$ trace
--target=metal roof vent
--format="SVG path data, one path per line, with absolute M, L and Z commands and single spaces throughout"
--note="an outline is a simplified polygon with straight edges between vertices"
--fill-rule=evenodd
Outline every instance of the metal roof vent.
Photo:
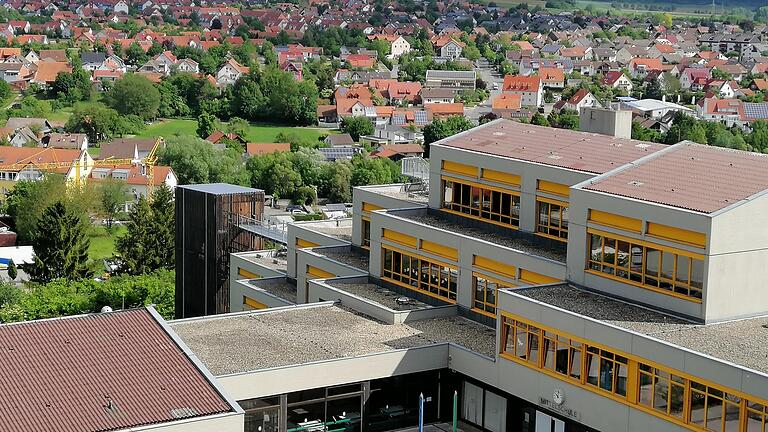
M 643 143 L 639 143 L 634 146 L 641 149 L 645 149 L 651 147 L 651 144 Z
M 506 134 L 505 132 L 494 132 L 493 135 L 496 136 L 502 136 Z
M 109 305 L 102 307 L 100 312 L 103 313 L 108 313 L 113 311 L 113 310 Z
M 639 181 L 633 180 L 628 183 L 628 185 L 639 187 L 643 185 L 644 185 L 644 183 Z

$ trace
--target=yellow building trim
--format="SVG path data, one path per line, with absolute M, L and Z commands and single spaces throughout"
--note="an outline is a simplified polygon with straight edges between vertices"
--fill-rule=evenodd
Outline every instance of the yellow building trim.
M 678 293 L 673 291 L 647 285 L 632 280 L 619 277 L 595 270 L 587 268 L 584 272 L 591 274 L 613 280 L 630 285 L 662 294 L 686 300 L 696 303 L 702 303 L 702 299 Z
M 524 269 L 521 269 L 519 281 L 534 285 L 547 284 L 554 283 L 562 281 L 561 280 Z
M 446 297 L 442 296 L 414 287 L 413 286 L 403 282 L 395 280 L 385 276 L 382 276 L 382 279 L 394 284 L 424 295 L 426 295 L 450 304 L 456 304 L 457 301 Z M 429 260 L 429 258 L 425 258 L 425 260 Z
M 307 264 L 307 269 L 306 274 L 307 272 L 308 279 L 314 278 L 323 279 L 328 278 L 332 278 L 336 277 L 336 275 L 316 267 Z
M 453 214 L 471 219 L 482 221 L 491 224 L 496 225 L 510 229 L 515 230 L 519 230 L 519 227 L 517 226 L 496 221 L 489 219 L 483 218 L 465 213 L 449 209 L 441 208 L 440 210 L 447 213 Z
M 562 196 L 567 197 L 569 196 L 569 186 L 562 184 L 548 181 L 544 180 L 538 180 L 537 189 L 539 191 Z
M 552 199 L 544 197 L 538 196 L 537 195 L 536 200 L 539 201 L 544 202 L 550 204 L 558 205 L 562 207 L 569 207 L 569 202 L 567 201 Z
M 296 246 L 299 248 L 308 248 L 315 247 L 319 246 L 319 244 L 296 237 Z
M 520 191 L 512 189 L 506 189 L 501 187 L 489 185 L 473 181 L 447 176 L 442 176 L 441 179 L 443 181 L 450 181 L 456 183 L 460 183 L 466 185 L 473 186 L 484 189 L 511 194 L 520 197 Z
M 632 218 L 592 209 L 589 209 L 588 221 L 602 225 L 638 233 L 641 233 L 642 229 L 642 221 L 638 219 Z
M 247 279 L 256 279 L 261 277 L 261 276 L 255 273 L 249 271 L 242 268 L 238 268 L 238 276 L 240 276 Z
M 525 360 L 504 352 L 504 341 L 500 339 L 499 348 L 499 356 L 507 360 L 523 365 L 550 376 L 572 384 L 590 392 L 607 397 L 633 408 L 694 431 L 707 431 L 706 427 L 700 427 L 641 404 L 638 399 L 640 389 L 639 384 L 639 363 L 644 364 L 678 376 L 687 380 L 683 412 L 686 419 L 690 407 L 688 398 L 691 381 L 705 385 L 723 391 L 741 398 L 739 431 L 746 432 L 746 400 L 768 406 L 768 400 L 760 398 L 706 379 L 694 376 L 690 374 L 644 358 L 626 353 L 622 351 L 569 333 L 504 311 L 500 311 L 501 317 L 521 322 L 570 339 L 586 345 L 608 351 L 626 358 L 628 362 L 627 385 L 627 394 L 626 398 L 613 394 L 592 385 L 586 384 L 586 366 L 585 357 L 581 358 L 581 380 L 535 365 Z M 502 326 L 501 337 L 505 334 Z M 581 354 L 587 354 L 585 349 Z
M 365 202 L 363 202 L 362 209 L 363 211 L 368 212 L 384 209 L 385 208 L 371 203 Z
M 521 182 L 521 177 L 518 175 L 494 170 L 483 168 L 481 177 L 486 180 L 518 186 L 520 186 Z
M 618 240 L 626 241 L 635 244 L 646 246 L 655 249 L 670 252 L 700 260 L 704 260 L 705 256 L 704 255 L 684 250 L 666 246 L 651 242 L 629 237 L 596 229 L 588 228 L 587 231 L 588 234 L 594 234 Z M 589 255 L 586 259 L 589 260 Z
M 701 248 L 706 248 L 706 234 L 666 225 L 651 222 L 647 222 L 647 234 L 651 236 L 679 243 L 683 243 Z
M 454 261 L 458 260 L 458 253 L 457 249 L 446 246 L 433 242 L 426 240 L 421 240 L 421 250 L 450 259 Z
M 382 235 L 383 238 L 403 245 L 411 247 L 415 249 L 418 245 L 418 239 L 415 237 L 385 228 Z
M 506 276 L 513 279 L 517 279 L 517 269 L 515 266 L 501 263 L 501 262 L 477 255 L 473 255 L 473 264 L 477 267 L 490 272 Z
M 445 172 L 449 172 L 457 174 L 464 175 L 472 177 L 477 177 L 478 173 L 477 167 L 472 166 L 456 162 L 444 160 L 442 163 L 442 170 Z
M 424 256 L 416 252 L 410 251 L 396 247 L 388 245 L 382 245 L 382 249 L 393 251 L 426 261 L 442 266 L 447 267 L 458 270 L 456 263 L 449 263 L 445 261 Z M 384 258 L 382 254 L 382 260 Z M 382 265 L 382 269 L 384 268 Z
M 267 309 L 268 307 L 267 305 L 251 298 L 246 296 L 243 296 L 243 305 L 246 306 L 250 307 L 250 308 L 259 310 L 262 309 Z

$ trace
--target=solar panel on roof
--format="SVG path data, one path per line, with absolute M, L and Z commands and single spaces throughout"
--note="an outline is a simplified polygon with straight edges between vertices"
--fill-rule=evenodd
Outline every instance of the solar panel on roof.
M 394 115 L 392 118 L 392 124 L 394 125 L 401 126 L 406 124 L 406 120 L 404 115 L 398 114 L 399 115 Z
M 748 118 L 759 119 L 768 119 L 768 103 L 744 103 L 743 105 L 745 114 Z
M 414 115 L 414 119 L 416 124 L 419 125 L 423 125 L 427 124 L 428 120 L 427 119 L 427 115 L 426 111 L 416 111 Z

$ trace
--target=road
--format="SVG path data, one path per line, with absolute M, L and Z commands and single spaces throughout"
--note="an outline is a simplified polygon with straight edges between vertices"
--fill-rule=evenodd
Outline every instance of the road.
M 478 77 L 484 81 L 490 93 L 490 97 L 483 105 L 490 107 L 492 100 L 501 93 L 501 89 L 503 82 L 503 78 L 497 71 L 494 65 L 490 64 L 486 59 L 482 58 L 475 62 L 476 70 Z M 499 88 L 494 91 L 494 85 L 495 85 Z

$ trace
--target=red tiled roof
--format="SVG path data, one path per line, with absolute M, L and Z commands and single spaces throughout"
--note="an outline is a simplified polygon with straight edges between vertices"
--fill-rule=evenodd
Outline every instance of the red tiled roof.
M 459 148 L 509 158 L 527 161 L 592 173 L 601 174 L 667 147 L 664 145 L 597 134 L 525 124 L 510 120 L 500 119 L 432 144 Z
M 290 152 L 290 143 L 246 143 L 246 152 L 249 156 L 269 154 L 279 152 Z
M 492 103 L 492 108 L 497 109 L 511 109 L 515 110 L 521 108 L 521 98 L 522 98 L 520 94 L 505 94 L 501 93 L 495 98 Z
M 584 187 L 584 189 L 597 191 L 690 210 L 709 214 L 739 202 L 768 188 L 768 155 L 685 142 L 679 144 L 664 153 Z
M 145 425 L 170 422 L 187 417 L 199 417 L 233 411 L 230 406 L 147 309 L 86 315 L 52 320 L 26 322 L 0 326 L 0 375 L 4 384 L 0 397 L 0 430 L 7 432 L 45 431 L 50 432 L 81 432 L 119 430 Z
M 537 92 L 541 85 L 541 79 L 538 75 L 530 76 L 518 76 L 508 75 L 504 77 L 503 87 L 503 91 Z

